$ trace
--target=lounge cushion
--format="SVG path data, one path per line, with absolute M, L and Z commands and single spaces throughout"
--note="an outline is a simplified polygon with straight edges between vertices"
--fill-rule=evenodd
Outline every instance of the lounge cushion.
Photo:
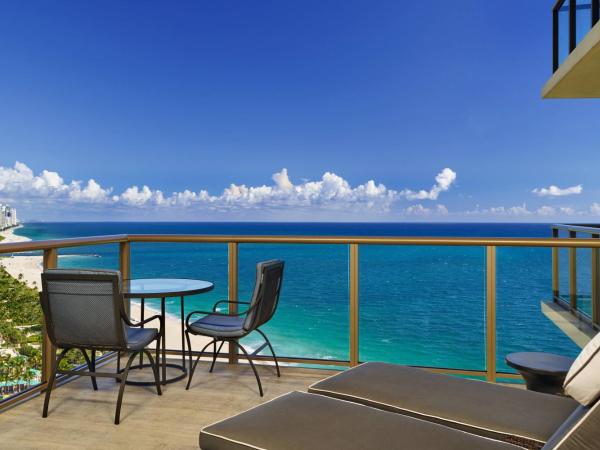
M 600 332 L 584 347 L 572 365 L 565 379 L 563 386 L 565 393 L 569 395 L 585 406 L 591 405 L 600 395 Z
M 316 383 L 309 388 L 309 392 L 331 396 L 435 422 L 480 435 L 512 442 L 525 440 L 532 442 L 523 444 L 534 448 L 546 442 L 579 405 L 573 399 L 444 375 L 432 373 L 424 370 L 405 366 L 382 363 L 366 363 Z
M 199 334 L 206 334 L 210 336 L 231 337 L 239 337 L 245 334 L 247 332 L 243 329 L 244 317 L 215 314 L 210 314 L 195 321 L 190 324 L 190 329 Z
M 350 450 L 383 449 L 398 449 L 463 450 L 467 449 L 498 450 L 518 450 L 516 446 L 473 435 L 421 420 L 319 395 L 296 392 L 292 392 L 218 423 L 205 427 L 200 433 L 200 448 L 204 450 L 231 450 L 254 449 L 279 450 L 324 450 L 339 449 Z

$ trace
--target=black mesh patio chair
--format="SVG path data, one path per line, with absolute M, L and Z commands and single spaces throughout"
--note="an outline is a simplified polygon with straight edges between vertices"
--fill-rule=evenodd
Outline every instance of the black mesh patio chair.
M 255 375 L 261 397 L 264 395 L 260 379 L 252 358 L 268 346 L 273 356 L 278 378 L 280 375 L 278 361 L 272 346 L 266 335 L 258 328 L 272 319 L 277 307 L 281 289 L 284 267 L 284 262 L 280 260 L 271 260 L 257 264 L 256 281 L 252 298 L 250 302 L 244 302 L 225 300 L 215 303 L 212 311 L 193 311 L 186 317 L 186 336 L 189 352 L 190 368 L 189 377 L 186 389 L 189 389 L 195 369 L 201 357 L 209 346 L 213 345 L 213 357 L 209 372 L 212 372 L 217 358 L 225 342 L 240 349 L 248 361 Z M 238 340 L 248 335 L 254 331 L 260 333 L 266 342 L 250 355 Z M 192 352 L 190 334 L 205 336 L 213 339 L 205 345 L 192 366 Z M 242 305 L 247 305 L 247 310 L 235 314 L 230 314 L 218 312 L 218 306 L 224 303 Z M 205 316 L 191 322 L 191 317 L 202 313 Z
M 135 357 L 142 352 L 146 354 L 153 368 L 157 393 L 161 395 L 158 368 L 152 355 L 146 348 L 151 342 L 156 341 L 156 357 L 158 362 L 160 338 L 164 324 L 160 315 L 153 316 L 139 323 L 132 323 L 126 314 L 121 287 L 120 273 L 116 271 L 92 270 L 65 270 L 56 269 L 45 271 L 42 275 L 42 291 L 40 295 L 47 331 L 52 344 L 61 350 L 59 356 L 55 358 L 46 393 L 43 409 L 43 417 L 47 417 L 50 396 L 57 374 L 68 375 L 83 375 L 91 377 L 93 390 L 97 390 L 96 377 L 106 377 L 115 378 L 120 384 L 115 416 L 115 424 L 119 424 L 122 399 L 130 367 Z M 96 372 L 96 351 L 106 351 L 129 352 L 130 356 L 124 368 L 116 373 Z M 58 366 L 69 350 L 78 350 L 83 354 L 88 370 L 61 370 Z M 144 324 L 157 319 L 160 323 L 160 330 L 155 328 L 139 328 Z M 91 351 L 91 359 L 88 355 L 87 351 Z

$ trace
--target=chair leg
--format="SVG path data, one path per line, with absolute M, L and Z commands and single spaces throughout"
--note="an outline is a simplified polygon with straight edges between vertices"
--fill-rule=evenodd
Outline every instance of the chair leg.
M 217 351 L 216 346 L 216 340 L 214 346 L 216 351 L 216 352 L 213 353 L 213 358 L 211 366 L 209 371 L 211 374 L 213 370 L 216 362 L 216 360 L 223 346 L 225 341 L 221 341 L 220 345 Z
M 190 345 L 190 371 L 187 385 L 186 386 L 186 390 L 189 390 L 194 372 L 199 361 L 204 352 L 211 344 L 216 343 L 216 339 L 213 339 L 203 347 L 202 351 L 199 354 L 196 360 L 193 365 L 192 367 L 191 362 L 191 354 L 192 350 Z
M 117 351 L 117 374 L 121 373 L 120 372 L 120 368 L 121 364 L 120 365 L 121 352 L 119 351 Z M 115 378 L 115 383 L 118 383 L 119 381 L 119 377 Z
M 236 340 L 232 340 L 231 339 L 230 344 L 233 342 L 240 349 L 241 349 L 249 363 L 253 371 L 258 384 L 260 396 L 263 397 L 263 391 L 261 381 L 255 366 L 252 360 L 252 359 L 243 346 Z
M 185 335 L 187 343 L 187 349 L 189 353 L 189 365 L 188 370 L 191 371 L 192 365 L 192 360 L 193 356 L 192 353 L 191 342 L 188 330 L 185 330 Z
M 46 390 L 45 398 L 43 408 L 43 412 L 42 417 L 46 418 L 48 414 L 48 409 L 51 392 L 55 381 L 60 362 L 65 356 L 69 349 L 63 349 L 59 356 L 55 359 L 54 364 Z
M 96 350 L 92 350 L 91 353 L 91 359 L 92 369 L 95 373 L 96 369 Z M 97 377 L 93 377 L 94 379 Z M 97 388 L 97 385 L 96 386 Z
M 120 415 L 122 400 L 123 395 L 128 375 L 129 371 L 134 359 L 139 352 L 133 352 L 129 358 L 126 365 L 120 378 L 120 387 L 118 396 L 116 409 L 115 416 L 115 425 L 118 425 L 120 422 Z
M 158 365 L 156 364 L 154 359 L 150 351 L 146 349 L 143 350 L 146 355 L 147 355 L 154 373 L 156 389 L 157 389 L 157 393 L 159 396 L 163 394 L 162 393 L 160 385 L 159 374 Z
M 157 370 L 159 374 L 159 380 L 160 378 L 160 368 L 159 370 L 160 364 L 160 353 L 161 349 L 160 347 L 161 341 L 160 334 L 157 338 L 156 351 L 156 358 L 155 358 Z
M 84 349 L 79 349 L 83 355 L 86 362 L 87 367 L 90 372 L 95 372 L 95 352 L 93 349 L 92 354 L 92 359 L 91 361 Z M 91 376 L 92 386 L 93 386 L 93 390 L 97 391 L 98 389 L 97 385 L 96 378 L 95 376 Z
M 278 378 L 279 376 L 280 378 L 280 371 L 277 358 L 273 348 L 270 342 L 265 333 L 258 329 L 255 329 L 264 337 L 265 341 L 270 349 L 273 356 L 276 368 Z

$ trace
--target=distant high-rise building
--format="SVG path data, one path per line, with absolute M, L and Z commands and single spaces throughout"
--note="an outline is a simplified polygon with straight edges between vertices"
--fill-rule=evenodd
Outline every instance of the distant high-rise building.
M 6 204 L 0 204 L 0 231 L 18 225 L 17 213 L 16 209 Z

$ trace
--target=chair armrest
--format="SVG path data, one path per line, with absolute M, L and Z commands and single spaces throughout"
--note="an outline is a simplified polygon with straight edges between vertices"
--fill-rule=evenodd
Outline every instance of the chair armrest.
M 213 306 L 213 312 L 217 312 L 217 307 L 218 305 L 223 303 L 232 304 L 241 304 L 250 305 L 250 302 L 240 301 L 224 300 L 223 300 L 216 302 Z
M 154 315 L 142 321 L 136 323 L 129 321 L 128 325 L 133 327 L 137 327 L 147 323 L 153 320 L 158 319 L 162 322 L 162 316 L 160 315 Z
M 162 332 L 164 327 L 164 323 L 163 318 L 161 315 L 154 315 L 142 321 L 136 323 L 132 322 L 129 318 L 125 318 L 125 321 L 128 326 L 133 327 L 139 327 L 151 321 L 158 319 L 160 323 L 160 331 L 162 335 Z
M 199 310 L 190 312 L 186 318 L 185 322 L 186 328 L 189 328 L 189 323 L 192 316 L 198 314 L 218 316 L 230 316 L 237 317 L 245 315 L 254 309 L 254 307 L 252 307 L 247 310 L 236 314 L 222 313 L 214 311 L 203 311 Z

